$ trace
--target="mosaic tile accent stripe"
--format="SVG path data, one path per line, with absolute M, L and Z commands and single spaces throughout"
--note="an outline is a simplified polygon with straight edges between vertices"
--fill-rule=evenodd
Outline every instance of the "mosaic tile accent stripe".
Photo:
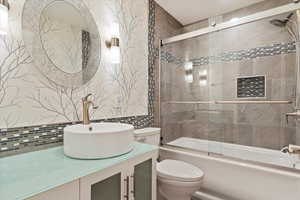
M 148 101 L 149 99 L 148 109 L 149 115 L 153 116 L 154 115 L 154 111 L 155 91 L 155 78 L 154 69 L 156 56 L 155 41 L 155 7 L 156 9 L 154 0 L 149 0 L 149 6 L 148 33 L 148 53 L 149 51 L 148 60 L 149 69 L 148 72 L 148 86 L 149 84 L 148 91 Z M 152 124 L 153 122 L 154 124 L 154 118 L 153 120 Z
M 293 42 L 283 43 L 274 44 L 269 46 L 259 47 L 246 50 L 235 51 L 231 52 L 226 52 L 216 56 L 212 56 L 196 58 L 189 60 L 194 63 L 194 66 L 199 66 L 217 63 L 224 62 L 230 62 L 246 60 L 258 58 L 262 57 L 278 55 L 283 54 L 295 53 L 296 51 L 296 44 L 293 40 Z M 169 63 L 181 64 L 185 62 L 186 61 L 182 58 L 177 58 L 173 55 L 167 52 L 161 52 L 161 59 Z
M 42 149 L 46 149 L 54 146 L 58 146 L 63 144 L 63 129 L 67 126 L 74 124 L 82 123 L 80 122 L 75 122 L 71 123 L 51 124 L 38 126 L 24 127 L 4 129 L 0 129 L 0 157 L 3 157 Z M 153 126 L 154 122 L 154 93 L 155 83 L 154 70 L 155 58 L 156 54 L 154 45 L 155 33 L 154 35 L 155 25 L 155 4 L 153 0 L 149 0 L 149 33 L 148 37 L 149 49 L 149 54 L 148 59 L 149 65 L 148 98 L 149 96 L 148 109 L 148 115 L 143 116 L 121 117 L 123 118 L 106 119 L 96 120 L 92 122 L 118 122 L 132 124 L 136 128 L 141 128 Z

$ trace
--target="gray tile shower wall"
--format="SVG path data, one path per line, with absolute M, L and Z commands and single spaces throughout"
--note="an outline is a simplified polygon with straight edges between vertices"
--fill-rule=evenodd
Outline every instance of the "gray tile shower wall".
M 268 19 L 245 25 L 183 41 L 164 46 L 163 50 L 161 106 L 161 126 L 165 144 L 179 137 L 190 137 L 260 147 L 273 149 L 277 150 L 288 144 L 299 144 L 300 136 L 296 126 L 296 122 L 292 120 L 286 122 L 285 113 L 294 111 L 294 104 L 268 104 L 260 105 L 256 104 L 226 105 L 209 104 L 204 102 L 219 100 L 229 101 L 241 99 L 236 99 L 236 77 L 266 75 L 266 95 L 265 100 L 284 100 L 295 101 L 296 77 L 296 51 L 295 44 L 285 29 L 280 29 L 271 25 Z M 233 17 L 245 16 L 259 11 L 268 9 L 288 2 L 279 0 L 277 1 L 265 1 L 261 4 L 223 15 L 223 20 L 227 21 Z M 189 84 L 185 79 L 186 73 L 183 64 L 187 61 L 193 61 L 193 81 Z M 199 73 L 207 72 L 207 84 L 201 86 Z M 173 101 L 202 101 L 204 104 L 178 104 Z M 202 21 L 200 26 L 204 26 L 206 21 Z M 284 15 L 276 17 L 284 17 Z
M 153 3 L 154 8 L 155 6 L 155 12 L 153 12 L 153 15 L 155 15 L 155 21 L 152 22 L 155 23 L 154 34 L 155 35 L 154 40 L 154 45 L 156 53 L 155 55 L 154 70 L 154 74 L 155 82 L 158 83 L 159 81 L 159 61 L 160 63 L 159 52 L 160 40 L 164 38 L 166 38 L 180 34 L 182 31 L 183 26 L 173 17 L 157 4 Z M 155 84 L 155 88 L 154 109 L 154 122 L 155 126 L 159 126 L 159 94 L 159 84 Z
M 27 152 L 39 150 L 61 145 L 63 144 L 63 131 L 64 127 L 74 124 L 81 123 L 79 122 L 74 122 L 72 123 L 46 124 L 44 125 L 24 127 L 10 128 L 0 129 L 0 157 L 3 157 Z M 149 0 L 149 21 L 148 48 L 149 52 L 148 59 L 149 64 L 148 73 L 149 73 L 148 80 L 148 115 L 140 116 L 125 117 L 109 119 L 94 120 L 93 122 L 115 122 L 128 123 L 134 125 L 135 128 L 142 128 L 146 127 L 153 126 L 154 122 L 154 109 L 155 87 L 155 76 L 154 74 L 155 70 L 154 66 L 157 58 L 157 54 L 154 43 L 155 41 L 155 3 L 153 0 Z
M 164 65 L 167 69 L 167 74 L 171 76 L 172 82 L 162 84 L 162 127 L 164 142 L 168 142 L 180 137 L 191 137 L 232 143 L 253 146 L 275 149 L 279 149 L 288 144 L 299 144 L 299 138 L 293 119 L 286 123 L 285 113 L 291 112 L 295 109 L 293 104 L 272 105 L 273 104 L 259 105 L 255 104 L 233 105 L 198 104 L 176 104 L 168 103 L 168 101 L 193 101 L 236 100 L 236 76 L 250 76 L 262 74 L 266 74 L 266 100 L 294 100 L 296 83 L 295 74 L 295 53 L 271 56 L 252 60 L 242 61 L 238 61 L 227 63 L 195 67 L 194 71 L 195 77 L 198 73 L 198 71 L 204 68 L 209 70 L 209 82 L 207 86 L 200 87 L 196 79 L 194 83 L 190 84 L 184 83 L 184 70 L 169 63 Z

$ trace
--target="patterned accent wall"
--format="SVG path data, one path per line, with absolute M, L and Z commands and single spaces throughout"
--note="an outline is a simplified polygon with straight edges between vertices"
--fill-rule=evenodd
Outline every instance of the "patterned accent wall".
M 11 74 L 7 80 L 12 88 L 10 92 L 15 91 L 15 98 L 10 99 L 8 108 L 0 99 L 0 112 L 1 116 L 0 129 L 0 157 L 48 148 L 54 146 L 62 145 L 63 139 L 63 128 L 69 125 L 80 123 L 81 116 L 76 114 L 81 112 L 81 104 L 80 100 L 82 95 L 89 92 L 100 94 L 105 94 L 114 91 L 111 96 L 102 96 L 96 95 L 95 100 L 100 107 L 99 114 L 92 112 L 94 122 L 119 122 L 132 124 L 137 128 L 153 126 L 154 98 L 154 89 L 155 85 L 154 74 L 155 50 L 154 45 L 155 7 L 154 0 L 149 0 L 149 15 L 142 6 L 148 5 L 148 0 L 135 4 L 134 1 L 127 1 L 128 5 L 124 8 L 117 4 L 117 0 L 107 0 L 102 6 L 95 0 L 91 1 L 86 1 L 86 5 L 91 9 L 92 14 L 98 18 L 108 19 L 111 17 L 123 24 L 129 24 L 130 17 L 127 19 L 122 19 L 116 13 L 133 11 L 137 13 L 129 13 L 130 16 L 147 14 L 147 23 L 143 20 L 135 22 L 138 27 L 140 22 L 142 24 L 148 24 L 148 29 L 144 29 L 142 25 L 131 33 L 137 35 L 143 35 L 143 31 L 147 30 L 147 38 L 148 42 L 147 49 L 148 55 L 142 53 L 145 49 L 139 49 L 140 45 L 133 43 L 137 48 L 133 53 L 128 56 L 133 60 L 136 56 L 134 52 L 141 52 L 139 57 L 131 62 L 143 64 L 142 59 L 146 56 L 148 64 L 142 66 L 138 65 L 134 67 L 147 70 L 146 75 L 140 70 L 137 82 L 131 82 L 135 77 L 126 76 L 120 77 L 115 76 L 118 80 L 107 82 L 111 85 L 117 84 L 117 87 L 113 88 L 108 85 L 101 82 L 109 76 L 105 74 L 99 77 L 95 76 L 95 79 L 102 80 L 95 85 L 94 84 L 91 92 L 90 86 L 84 87 L 81 94 L 75 95 L 73 89 L 60 88 L 54 83 L 45 82 L 44 76 L 38 79 L 33 81 L 36 87 L 31 89 L 36 93 L 35 95 L 18 93 L 18 88 L 13 87 L 15 79 L 19 78 L 19 74 L 25 70 L 24 67 L 30 66 L 32 70 L 33 60 L 26 54 L 26 48 L 21 40 L 15 39 L 21 36 L 5 38 L 1 37 L 2 46 L 7 47 L 5 50 L 15 50 L 10 48 L 16 47 L 17 53 L 13 53 L 5 52 L 8 56 L 12 55 L 17 56 L 20 68 L 13 74 Z M 63 103 L 76 107 L 75 112 L 65 118 L 61 118 L 59 110 L 52 109 L 57 102 L 51 102 L 52 98 L 56 98 L 56 95 L 63 95 L 59 97 L 70 99 Z M 40 118 L 44 116 L 43 120 L 31 122 L 29 118 L 27 121 L 23 118 L 18 121 L 14 113 L 20 110 L 28 114 L 33 115 L 40 113 Z M 10 16 L 21 16 L 23 0 L 16 2 L 12 3 L 10 12 Z M 113 66 L 103 59 L 100 68 L 101 72 L 109 72 Z M 25 102 L 29 100 L 30 104 L 16 108 L 21 94 L 28 98 L 20 100 Z M 19 21 L 12 21 L 16 19 L 11 17 L 10 23 L 12 30 L 19 30 Z M 125 106 L 122 101 L 128 97 L 128 93 L 121 91 L 124 87 L 133 91 Z M 102 42 L 109 38 L 109 34 L 104 30 L 100 30 Z M 98 16 L 98 13 L 107 13 L 107 11 L 113 11 L 113 16 Z M 43 94 L 45 87 L 47 91 L 54 91 L 54 94 L 48 96 Z M 127 80 L 130 84 L 143 86 L 130 88 L 125 84 Z M 58 112 L 57 115 L 46 116 L 47 112 L 52 113 Z M 122 36 L 121 41 L 128 39 L 128 36 Z M 102 52 L 102 55 L 107 57 L 108 52 Z M 109 29 L 108 25 L 103 25 L 103 29 Z M 2 60 L 1 54 L 4 50 L 0 48 L 0 57 Z M 98 25 L 105 22 L 96 21 Z M 145 80 L 147 84 L 146 88 L 143 84 Z M 0 98 L 4 92 L 0 90 Z M 145 99 L 143 95 L 145 91 L 147 95 Z M 72 99 L 76 97 L 76 105 Z M 127 66 L 121 64 L 123 68 L 129 67 Z M 143 41 L 142 37 L 137 41 Z M 26 126 L 18 126 L 23 123 Z M 6 59 L 9 61 L 14 57 Z M 45 120 L 50 123 L 44 123 Z M 118 86 L 118 83 L 123 84 Z

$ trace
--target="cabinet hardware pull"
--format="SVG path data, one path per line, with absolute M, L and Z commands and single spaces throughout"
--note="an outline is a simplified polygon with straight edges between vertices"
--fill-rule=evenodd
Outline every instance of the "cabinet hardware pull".
M 135 198 L 135 184 L 134 179 L 135 177 L 133 173 L 130 177 L 132 182 L 131 181 L 132 187 L 131 193 L 132 195 L 132 200 L 136 199 Z
M 126 189 L 126 193 L 124 194 L 124 198 L 127 200 L 129 200 L 129 180 L 130 182 L 129 177 L 128 175 L 124 180 L 124 181 L 126 185 L 125 184 Z

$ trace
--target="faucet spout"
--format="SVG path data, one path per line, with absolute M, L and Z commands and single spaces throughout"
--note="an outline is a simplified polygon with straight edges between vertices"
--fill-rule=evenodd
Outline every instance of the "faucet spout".
M 86 125 L 90 124 L 90 116 L 89 109 L 91 105 L 93 109 L 97 109 L 98 107 L 99 106 L 95 106 L 94 102 L 87 99 L 93 94 L 88 94 L 86 97 L 82 98 L 83 110 L 83 124 Z
M 93 95 L 90 93 L 88 94 L 84 97 L 83 96 L 82 101 L 88 101 L 88 98 Z

